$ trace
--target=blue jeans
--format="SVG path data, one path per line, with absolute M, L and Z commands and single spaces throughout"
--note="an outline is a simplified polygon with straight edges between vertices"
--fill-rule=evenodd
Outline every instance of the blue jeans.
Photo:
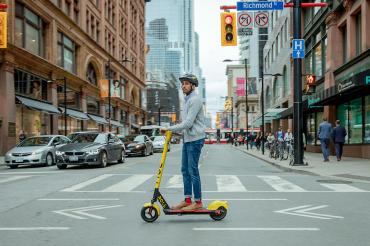
M 324 160 L 328 160 L 329 158 L 329 139 L 320 139 L 322 152 L 323 154 Z
M 199 173 L 198 164 L 202 148 L 204 144 L 204 139 L 200 139 L 192 142 L 187 142 L 183 144 L 182 153 L 182 167 L 181 169 L 183 177 L 184 189 L 184 194 L 185 198 L 191 198 L 194 191 L 194 200 L 197 201 L 201 200 L 201 182 Z

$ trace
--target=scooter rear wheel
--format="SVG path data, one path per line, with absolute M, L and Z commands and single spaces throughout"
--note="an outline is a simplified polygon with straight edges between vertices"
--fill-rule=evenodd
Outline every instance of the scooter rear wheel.
M 226 217 L 227 213 L 227 209 L 224 207 L 222 206 L 218 208 L 215 213 L 211 213 L 210 216 L 213 220 L 218 221 L 219 221 Z
M 143 207 L 141 210 L 141 216 L 143 220 L 149 223 L 153 222 L 158 219 L 159 215 L 159 211 L 153 206 L 149 206 L 147 207 Z

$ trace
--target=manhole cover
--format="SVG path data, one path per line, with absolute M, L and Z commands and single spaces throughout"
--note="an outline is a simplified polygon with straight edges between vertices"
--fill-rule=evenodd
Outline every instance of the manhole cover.
M 317 180 L 317 182 L 322 183 L 337 184 L 349 184 L 353 183 L 351 181 L 339 180 Z

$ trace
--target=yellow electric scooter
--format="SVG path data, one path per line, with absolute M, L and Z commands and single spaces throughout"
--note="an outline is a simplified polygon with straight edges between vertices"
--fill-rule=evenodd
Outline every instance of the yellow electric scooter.
M 174 215 L 205 214 L 210 215 L 211 218 L 216 221 L 222 220 L 227 215 L 228 205 L 227 201 L 214 201 L 210 203 L 206 209 L 186 210 L 172 210 L 160 192 L 159 189 L 164 168 L 168 149 L 168 145 L 170 141 L 172 135 L 172 131 L 167 131 L 166 134 L 165 143 L 159 168 L 155 185 L 154 194 L 151 202 L 144 204 L 141 210 L 141 216 L 144 221 L 149 222 L 154 222 L 160 215 L 160 208 L 156 203 L 158 200 L 163 209 L 164 214 L 169 215 Z

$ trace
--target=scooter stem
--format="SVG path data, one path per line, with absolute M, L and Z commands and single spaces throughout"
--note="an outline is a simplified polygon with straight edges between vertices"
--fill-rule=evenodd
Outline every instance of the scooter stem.
M 166 131 L 166 134 L 164 148 L 162 154 L 162 156 L 159 169 L 157 175 L 156 183 L 155 184 L 155 188 L 158 189 L 159 189 L 163 172 L 165 164 L 167 154 L 168 150 L 168 146 L 171 139 L 172 133 L 172 131 Z

